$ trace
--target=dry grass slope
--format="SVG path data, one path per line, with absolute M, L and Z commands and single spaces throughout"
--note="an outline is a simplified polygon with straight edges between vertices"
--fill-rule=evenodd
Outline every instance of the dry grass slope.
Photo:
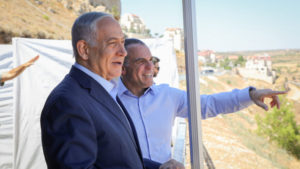
M 255 114 L 264 114 L 263 110 L 254 105 L 238 113 L 220 116 L 215 118 L 204 120 L 202 122 L 203 140 L 204 144 L 208 150 L 216 168 L 235 169 L 296 169 L 300 168 L 300 161 L 299 161 L 285 151 L 279 148 L 265 139 L 257 135 L 254 131 L 256 129 Z M 242 88 L 251 85 L 261 88 L 276 88 L 276 86 L 281 86 L 275 84 L 273 87 L 269 84 L 262 81 L 248 79 L 244 79 L 234 74 L 226 74 L 222 76 L 210 77 L 203 77 L 203 79 L 206 83 L 200 83 L 200 88 L 201 92 L 207 94 L 230 90 L 234 88 Z M 180 85 L 186 85 L 183 81 Z M 190 164 L 188 164 L 186 168 L 190 168 Z M 189 151 L 187 151 L 187 156 L 189 156 Z M 187 141 L 187 148 L 189 145 Z M 299 90 L 295 92 L 300 92 Z
M 9 43 L 12 37 L 31 37 L 38 38 L 61 39 L 70 39 L 70 30 L 73 22 L 76 17 L 74 13 L 66 8 L 60 3 L 55 0 L 36 1 L 34 0 L 1 0 L 0 7 L 0 43 Z

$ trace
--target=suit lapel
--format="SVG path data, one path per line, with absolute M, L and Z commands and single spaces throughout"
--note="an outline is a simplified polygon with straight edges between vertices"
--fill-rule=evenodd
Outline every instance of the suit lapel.
M 140 147 L 139 142 L 136 131 L 134 124 L 128 112 L 125 107 L 117 95 L 117 101 L 121 107 L 127 118 L 131 126 L 132 130 L 135 140 L 135 141 L 137 145 L 138 152 L 140 155 L 142 161 L 142 153 Z
M 89 89 L 89 92 L 91 96 L 101 104 L 107 108 L 121 123 L 126 129 L 131 139 L 136 147 L 137 147 L 133 133 L 126 118 L 127 118 L 125 114 L 122 111 L 119 106 L 114 100 L 111 96 L 100 84 L 90 77 L 85 73 L 78 69 L 73 66 L 70 72 L 70 76 L 74 78 L 83 88 Z

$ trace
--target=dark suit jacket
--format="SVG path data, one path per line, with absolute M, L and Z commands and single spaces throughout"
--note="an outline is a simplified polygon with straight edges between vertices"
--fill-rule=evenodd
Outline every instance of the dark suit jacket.
M 52 91 L 47 100 L 43 109 L 41 117 L 42 142 L 44 154 L 48 168 L 55 169 L 66 168 L 79 169 L 91 168 L 116 169 L 140 169 L 144 168 L 143 161 L 139 145 L 136 136 L 134 126 L 130 126 L 131 120 L 127 118 L 118 105 L 104 88 L 93 79 L 79 69 L 72 67 L 71 71 L 57 87 Z M 146 160 L 146 166 L 159 167 L 151 161 Z

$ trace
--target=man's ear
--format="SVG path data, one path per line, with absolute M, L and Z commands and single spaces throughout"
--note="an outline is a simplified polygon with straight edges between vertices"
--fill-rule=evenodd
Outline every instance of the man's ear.
M 126 73 L 126 69 L 123 64 L 122 69 L 122 74 L 120 75 L 124 76 Z
M 88 60 L 88 51 L 89 53 L 88 49 L 89 50 L 87 42 L 84 40 L 79 40 L 76 45 L 77 49 L 77 51 L 79 55 L 82 60 Z

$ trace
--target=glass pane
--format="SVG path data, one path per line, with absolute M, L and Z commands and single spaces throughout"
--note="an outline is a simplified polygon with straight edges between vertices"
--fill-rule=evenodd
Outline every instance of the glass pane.
M 254 104 L 235 113 L 217 116 L 202 121 L 203 137 L 203 143 L 215 168 L 241 168 L 245 169 L 260 168 L 299 168 L 300 164 L 299 157 L 299 128 L 295 126 L 300 123 L 299 117 L 300 93 L 299 87 L 300 77 L 300 53 L 299 48 L 300 22 L 297 22 L 300 13 L 297 9 L 300 4 L 298 1 L 260 1 L 256 0 L 246 1 L 229 0 L 225 1 L 217 0 L 211 1 L 196 1 L 198 40 L 199 51 L 198 56 L 200 68 L 200 94 L 211 94 L 228 91 L 235 89 L 242 89 L 248 86 L 253 86 L 258 89 L 267 88 L 275 90 L 290 90 L 288 94 L 283 96 L 280 110 L 271 109 L 267 112 Z M 269 105 L 270 99 L 265 99 L 265 103 Z M 214 106 L 221 107 L 222 103 Z M 228 106 L 233 105 L 231 102 Z
M 124 32 L 128 38 L 136 38 L 140 39 L 147 44 L 151 51 L 152 55 L 159 58 L 159 72 L 154 79 L 155 85 L 158 86 L 163 83 L 167 84 L 171 87 L 178 88 L 182 90 L 186 90 L 185 81 L 185 71 L 183 33 L 183 28 L 182 1 L 178 0 L 166 0 L 162 1 L 158 0 L 147 1 L 131 0 L 121 0 L 122 8 L 122 13 L 120 22 Z M 141 146 L 143 151 L 144 157 L 164 163 L 171 158 L 173 158 L 184 164 L 189 162 L 186 158 L 186 143 L 190 140 L 186 139 L 188 122 L 183 118 L 173 118 L 179 113 L 178 109 L 180 103 L 174 100 L 186 100 L 185 96 L 181 95 L 176 98 L 168 98 L 159 104 L 160 107 L 153 107 L 156 102 L 153 102 L 149 105 L 144 106 L 145 109 L 153 110 L 153 112 L 148 112 L 153 116 L 157 111 L 159 112 L 172 115 L 169 117 L 162 115 L 156 115 L 155 119 L 163 119 L 161 123 L 156 122 L 149 118 L 145 117 L 141 117 L 136 121 L 143 121 L 144 125 L 140 127 L 136 127 L 141 136 L 140 138 Z M 165 140 L 163 141 L 159 141 L 161 144 L 166 143 L 164 147 L 160 145 L 161 149 L 157 149 L 158 144 L 150 140 Z M 151 131 L 154 125 L 158 125 L 159 129 L 156 131 Z M 185 111 L 182 116 L 187 116 L 187 111 Z M 170 157 L 169 151 L 172 153 Z M 164 90 L 169 90 L 165 88 Z M 179 90 L 174 91 L 178 92 Z

